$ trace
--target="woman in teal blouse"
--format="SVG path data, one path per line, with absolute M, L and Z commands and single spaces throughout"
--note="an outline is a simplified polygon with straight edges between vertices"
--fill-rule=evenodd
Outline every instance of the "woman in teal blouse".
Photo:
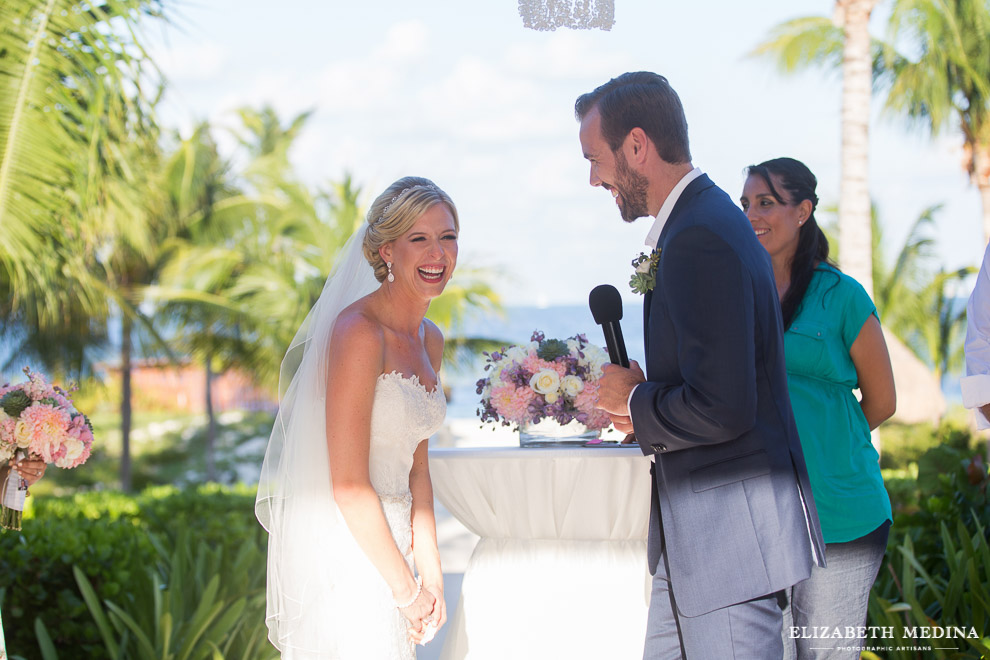
M 861 284 L 838 270 L 828 259 L 828 242 L 813 216 L 817 202 L 815 177 L 803 163 L 790 158 L 776 158 L 748 168 L 741 204 L 759 239 L 771 257 L 783 315 L 789 392 L 826 545 L 826 569 L 813 566 L 811 578 L 792 587 L 789 600 L 793 622 L 784 621 L 785 657 L 812 658 L 858 658 L 863 637 L 845 638 L 846 628 L 865 626 L 869 593 L 883 558 L 892 513 L 870 432 L 895 412 L 895 391 L 890 361 L 875 307 Z M 843 638 L 815 638 L 814 633 L 825 629 L 842 631 Z

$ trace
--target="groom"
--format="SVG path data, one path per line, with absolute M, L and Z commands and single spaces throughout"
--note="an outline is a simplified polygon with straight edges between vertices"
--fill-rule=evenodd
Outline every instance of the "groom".
M 654 487 L 648 553 L 653 582 L 644 659 L 781 658 L 782 591 L 809 576 L 812 562 L 824 556 L 824 546 L 787 390 L 781 318 L 771 263 L 745 216 L 709 178 L 691 164 L 686 122 L 680 100 L 665 78 L 652 72 L 625 73 L 577 99 L 575 106 L 584 156 L 590 161 L 590 184 L 611 191 L 625 222 L 649 215 L 656 218 L 645 243 L 658 254 L 654 289 L 645 295 L 644 323 L 647 378 L 635 363 L 632 369 L 609 365 L 601 382 L 599 402 L 621 432 L 634 432 L 644 453 L 653 457 Z

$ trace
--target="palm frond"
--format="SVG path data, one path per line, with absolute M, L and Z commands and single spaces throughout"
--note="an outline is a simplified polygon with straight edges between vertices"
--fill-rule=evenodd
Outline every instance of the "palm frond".
M 905 55 L 886 63 L 887 75 L 891 83 L 886 102 L 888 111 L 905 115 L 912 124 L 926 128 L 936 134 L 958 122 L 968 140 L 974 135 L 974 128 L 986 124 L 990 115 L 990 6 L 983 0 L 900 0 L 893 5 L 888 27 L 891 42 L 906 44 Z
M 839 70 L 842 62 L 844 35 L 843 30 L 826 17 L 813 16 L 794 19 L 773 27 L 767 39 L 752 49 L 747 55 L 754 57 L 766 57 L 772 59 L 780 72 L 790 74 L 812 67 Z
M 154 3 L 148 0 L 107 0 L 85 12 L 70 0 L 47 0 L 43 3 L 23 1 L 0 3 L 0 135 L 0 226 L 6 239 L 0 244 L 0 261 L 20 285 L 18 290 L 36 283 L 27 264 L 40 246 L 39 230 L 71 214 L 74 200 L 63 192 L 70 189 L 79 155 L 88 148 L 85 117 L 93 116 L 87 93 L 104 85 L 118 87 L 141 76 L 141 59 L 130 56 L 130 49 L 136 45 L 119 38 L 119 25 L 132 26 L 141 12 L 147 12 Z

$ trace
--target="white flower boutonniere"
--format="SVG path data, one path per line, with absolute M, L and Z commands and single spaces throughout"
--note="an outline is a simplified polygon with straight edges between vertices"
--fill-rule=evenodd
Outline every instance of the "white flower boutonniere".
M 630 287 L 634 293 L 644 294 L 649 291 L 653 290 L 656 284 L 656 274 L 661 250 L 657 248 L 649 255 L 642 253 L 631 262 L 634 268 L 634 272 L 630 280 Z

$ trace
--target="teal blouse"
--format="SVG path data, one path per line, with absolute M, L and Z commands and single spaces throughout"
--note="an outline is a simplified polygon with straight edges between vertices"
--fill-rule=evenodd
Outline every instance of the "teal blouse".
M 806 293 L 785 336 L 785 352 L 789 392 L 824 537 L 827 543 L 847 542 L 862 537 L 892 518 L 890 501 L 882 480 L 878 454 L 871 442 L 869 426 L 853 390 L 858 387 L 856 370 L 849 352 L 864 323 L 876 310 L 869 296 L 858 282 L 828 265 L 822 264 L 816 268 Z

